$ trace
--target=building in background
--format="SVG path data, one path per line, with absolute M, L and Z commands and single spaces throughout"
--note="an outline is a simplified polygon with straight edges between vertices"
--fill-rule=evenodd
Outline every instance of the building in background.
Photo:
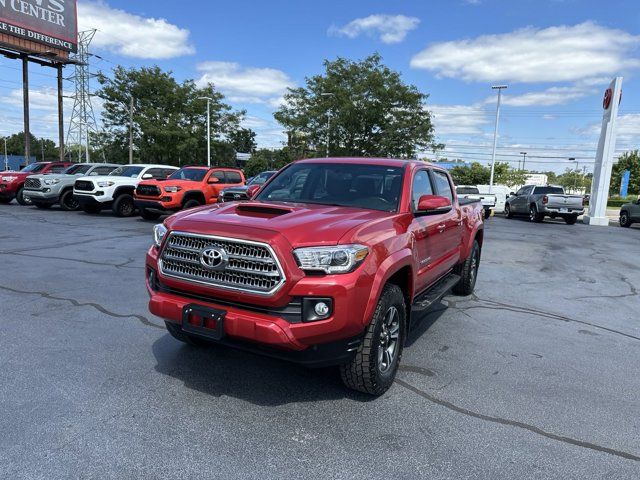
M 7 158 L 8 168 L 5 167 L 5 160 L 4 156 L 0 157 L 0 171 L 18 171 L 26 166 L 25 157 L 23 156 L 8 155 Z M 35 156 L 31 156 L 30 162 L 27 163 L 32 163 L 37 160 Z

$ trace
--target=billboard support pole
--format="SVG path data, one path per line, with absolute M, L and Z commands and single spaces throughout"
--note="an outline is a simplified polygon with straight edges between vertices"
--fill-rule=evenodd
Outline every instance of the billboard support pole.
M 29 98 L 29 77 L 28 64 L 29 60 L 27 55 L 21 55 L 22 62 L 23 82 L 23 87 L 24 129 L 25 159 L 25 165 L 30 164 L 30 121 Z
M 63 163 L 65 155 L 64 134 L 64 117 L 63 94 L 63 64 L 60 63 L 56 65 L 57 69 L 57 78 L 58 100 L 58 114 L 59 156 L 59 160 Z

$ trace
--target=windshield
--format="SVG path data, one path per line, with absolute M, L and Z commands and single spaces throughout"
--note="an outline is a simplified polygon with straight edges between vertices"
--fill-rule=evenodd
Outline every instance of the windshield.
M 268 181 L 276 172 L 274 171 L 270 171 L 272 172 L 265 172 L 261 173 L 256 176 L 249 182 L 248 186 L 255 185 L 262 185 Z
M 79 164 L 77 165 L 72 165 L 62 172 L 62 174 L 71 175 L 83 175 L 87 173 L 91 168 L 93 166 L 89 165 L 85 165 Z
M 471 187 L 458 187 L 457 186 L 456 191 L 458 195 L 473 194 L 478 194 L 480 193 L 478 189 L 479 188 Z
M 561 187 L 535 187 L 535 189 L 534 193 L 537 194 L 563 194 L 565 193 L 563 188 Z
M 183 168 L 178 170 L 168 177 L 170 179 L 179 180 L 202 181 L 207 173 L 207 170 L 199 168 Z
M 369 209 L 392 212 L 397 210 L 401 191 L 403 169 L 396 167 L 335 163 L 297 163 L 282 171 L 264 189 L 255 199 L 262 201 L 271 201 L 331 205 Z
M 133 178 L 137 177 L 144 168 L 144 167 L 124 166 L 116 169 L 108 175 L 111 176 L 126 177 Z
M 33 172 L 31 173 L 39 172 L 43 170 L 46 164 L 40 163 L 34 163 L 27 166 L 20 171 L 23 172 Z

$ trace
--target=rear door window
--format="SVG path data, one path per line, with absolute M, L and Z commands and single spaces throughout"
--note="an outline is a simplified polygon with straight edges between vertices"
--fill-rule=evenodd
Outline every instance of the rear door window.
M 231 184 L 237 184 L 242 183 L 242 178 L 239 172 L 231 171 L 227 171 L 225 172 L 226 178 L 226 183 Z

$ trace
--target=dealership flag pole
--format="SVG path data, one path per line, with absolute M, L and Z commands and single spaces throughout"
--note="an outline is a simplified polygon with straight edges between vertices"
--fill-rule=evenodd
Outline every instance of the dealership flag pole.
M 30 164 L 30 123 L 29 100 L 29 80 L 28 57 L 27 55 L 22 55 L 23 87 L 24 129 L 25 165 Z
M 500 112 L 501 100 L 501 93 L 502 89 L 506 89 L 508 87 L 505 85 L 501 85 L 499 86 L 492 86 L 492 89 L 498 90 L 498 94 L 496 116 L 495 123 L 494 138 L 491 167 L 490 182 L 489 194 L 492 194 L 492 189 L 494 182 L 495 164 L 496 154 L 498 135 L 498 129 Z

